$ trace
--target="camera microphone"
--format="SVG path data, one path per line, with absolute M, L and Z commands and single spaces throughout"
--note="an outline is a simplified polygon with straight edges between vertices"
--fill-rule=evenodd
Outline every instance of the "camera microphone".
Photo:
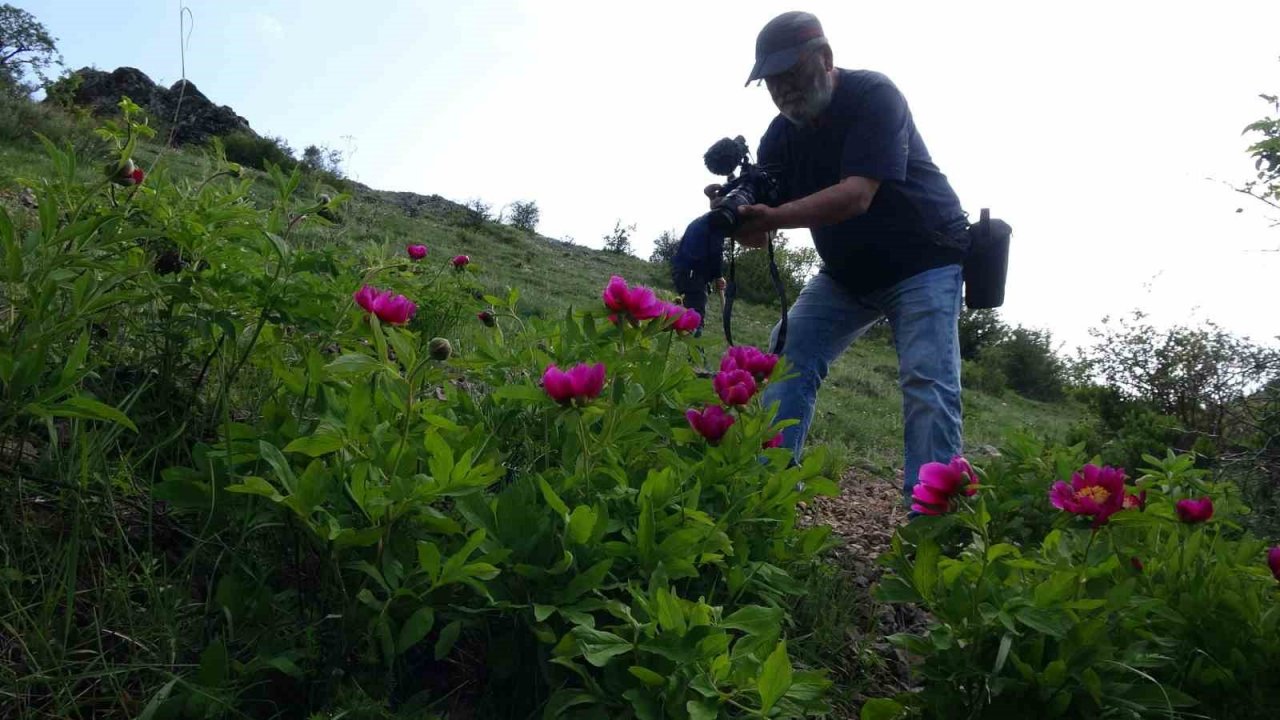
M 713 144 L 704 155 L 704 162 L 708 170 L 715 175 L 728 176 L 734 173 L 747 153 L 746 142 L 742 135 L 732 139 L 725 137 Z

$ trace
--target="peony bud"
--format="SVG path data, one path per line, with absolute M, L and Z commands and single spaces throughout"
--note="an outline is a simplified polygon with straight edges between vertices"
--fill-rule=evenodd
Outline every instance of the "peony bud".
M 452 348 L 450 342 L 446 339 L 441 337 L 437 337 L 430 340 L 428 347 L 431 358 L 438 361 L 444 361 L 450 359 L 452 352 Z

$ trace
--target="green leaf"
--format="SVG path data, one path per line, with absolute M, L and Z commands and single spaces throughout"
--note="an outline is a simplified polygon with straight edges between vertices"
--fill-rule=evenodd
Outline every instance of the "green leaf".
M 138 720 L 152 720 L 156 715 L 162 705 L 168 700 L 173 688 L 180 679 L 175 677 L 160 688 L 138 716 Z
M 560 690 L 552 695 L 544 709 L 543 720 L 555 720 L 561 717 L 567 709 L 579 705 L 595 703 L 595 697 L 591 694 L 575 690 Z
M 1064 613 L 1047 609 L 1030 607 L 1020 607 L 1014 613 L 1015 617 L 1024 624 L 1039 632 L 1055 637 L 1062 638 L 1070 629 L 1070 624 Z
M 547 399 L 548 397 L 542 389 L 526 385 L 506 385 L 495 390 L 490 396 L 496 400 L 521 400 L 537 402 Z
M 784 612 L 781 608 L 772 608 L 751 605 L 743 607 L 731 614 L 720 623 L 724 628 L 741 630 L 753 636 L 775 636 L 780 633 Z
M 549 506 L 554 510 L 562 517 L 569 517 L 569 512 L 568 507 L 555 491 L 551 487 L 544 478 L 540 477 L 538 480 L 541 491 Z
M 686 709 L 689 714 L 690 720 L 717 720 L 720 716 L 720 712 L 719 705 L 713 701 L 705 699 L 694 699 L 686 701 Z
M 1102 701 L 1102 682 L 1100 676 L 1091 668 L 1085 668 L 1081 675 L 1081 681 L 1095 703 L 1101 705 Z
M 275 502 L 281 502 L 284 498 L 270 483 L 261 477 L 254 476 L 242 477 L 242 483 L 227 486 L 225 490 L 229 492 L 236 493 L 260 495 L 269 498 Z
M 336 434 L 328 433 L 319 433 L 298 438 L 289 443 L 284 449 L 285 452 L 296 452 L 312 457 L 316 457 L 337 451 L 343 447 L 344 441 L 342 437 Z
M 218 638 L 208 645 L 204 650 L 201 655 L 197 677 L 197 682 L 203 686 L 213 688 L 220 687 L 227 681 L 229 662 L 226 647 L 222 640 Z
M 574 509 L 569 518 L 567 530 L 568 536 L 575 544 L 586 544 L 590 537 L 596 522 L 596 513 L 589 506 L 581 505 Z
M 1061 659 L 1057 659 L 1050 663 L 1045 669 L 1042 674 L 1042 678 L 1046 686 L 1050 688 L 1057 688 L 1061 686 L 1065 680 L 1067 675 L 1067 666 L 1065 661 Z
M 209 507 L 212 498 L 208 486 L 204 483 L 182 478 L 177 478 L 159 482 L 153 486 L 153 495 L 156 499 L 169 502 L 179 507 L 194 508 Z
M 461 621 L 454 621 L 445 627 L 441 632 L 434 648 L 434 656 L 437 661 L 442 659 L 449 654 L 460 633 L 461 627 Z
M 296 477 L 288 461 L 278 448 L 265 440 L 259 440 L 259 454 L 275 470 L 280 481 L 289 493 L 293 492 L 297 485 Z
M 578 625 L 569 634 L 574 640 L 588 662 L 597 667 L 604 667 L 611 658 L 630 652 L 633 646 L 630 642 L 615 634 Z
M 550 605 L 534 604 L 534 614 L 536 622 L 543 622 L 552 614 L 557 610 L 556 606 Z
M 384 370 L 385 366 L 373 358 L 360 354 L 346 354 L 329 363 L 325 367 L 328 372 L 335 375 L 357 375 L 368 376 L 377 371 Z
M 684 635 L 686 631 L 686 621 L 683 610 L 677 598 L 665 588 L 659 588 L 655 594 L 657 621 L 663 630 L 676 633 L 678 635 Z
M 906 710 L 900 703 L 888 698 L 873 698 L 864 703 L 860 712 L 860 720 L 898 720 L 906 716 Z
M 914 587 L 926 600 L 932 600 L 937 582 L 940 553 L 940 546 L 931 538 L 924 538 L 918 545 L 912 576 Z
M 431 607 L 425 606 L 417 610 L 405 621 L 400 630 L 396 645 L 397 654 L 401 654 L 422 640 L 431 629 L 434 623 L 434 612 Z
M 628 670 L 631 674 L 645 684 L 651 687 L 659 687 L 665 684 L 666 680 L 663 676 L 649 669 L 642 666 L 631 666 Z
M 562 594 L 562 601 L 571 601 L 590 590 L 600 587 L 612 565 L 612 559 L 606 559 L 595 564 L 572 579 L 568 584 Z
M 763 663 L 757 682 L 757 688 L 761 697 L 762 706 L 761 715 L 766 716 L 776 703 L 786 692 L 790 688 L 792 681 L 792 669 L 786 650 L 786 640 L 779 642 L 775 649 Z
M 137 433 L 137 428 L 131 420 L 118 409 L 86 396 L 75 396 L 46 409 L 42 414 L 58 417 L 74 417 L 114 422 Z
M 998 650 L 992 673 L 994 675 L 998 675 L 1005 664 L 1012 645 L 1013 635 L 1006 633 L 1002 637 Z

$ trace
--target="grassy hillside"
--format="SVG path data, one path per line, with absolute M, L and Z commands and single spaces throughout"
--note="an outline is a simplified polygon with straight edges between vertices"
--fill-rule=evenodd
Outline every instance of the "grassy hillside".
M 438 197 L 376 190 L 352 183 L 349 202 L 342 208 L 342 222 L 328 228 L 304 227 L 295 237 L 305 247 L 332 244 L 379 250 L 388 257 L 399 255 L 407 242 L 425 243 L 435 257 L 469 254 L 478 279 L 491 293 L 504 296 L 511 287 L 520 290 L 520 312 L 530 317 L 561 317 L 570 308 L 591 308 L 599 305 L 600 292 L 611 274 L 620 274 L 631 282 L 651 285 L 672 296 L 665 268 L 631 256 L 619 255 L 524 232 L 495 222 L 469 227 L 463 207 Z M 827 443 L 847 462 L 884 475 L 901 466 L 902 439 L 901 398 L 896 379 L 896 359 L 887 327 L 879 326 L 834 363 L 819 399 L 810 441 Z M 968 388 L 964 394 L 966 446 L 996 445 L 1012 430 L 1026 430 L 1052 438 L 1061 438 L 1069 427 L 1084 417 L 1084 409 L 1073 403 L 1047 403 L 1028 400 L 1008 391 L 997 396 Z M 34 178 L 50 170 L 43 148 L 34 142 L 0 143 L 0 196 L 11 203 L 25 185 L 24 179 Z M 145 168 L 153 165 L 180 180 L 205 176 L 214 164 L 206 152 L 195 149 L 166 151 L 155 145 L 143 147 L 137 156 Z M 764 346 L 778 315 L 777 309 L 740 301 L 735 305 L 734 328 L 739 342 Z M 711 315 L 703 340 L 708 356 L 718 357 L 726 345 L 719 329 L 720 302 L 713 297 L 708 308 Z M 264 199 L 269 195 L 265 173 L 245 168 L 246 175 L 255 178 L 253 194 Z M 314 195 L 338 191 L 313 177 L 303 187 Z M 464 333 L 457 340 L 464 349 L 469 337 Z M 97 172 L 97 168 L 81 168 L 86 177 Z

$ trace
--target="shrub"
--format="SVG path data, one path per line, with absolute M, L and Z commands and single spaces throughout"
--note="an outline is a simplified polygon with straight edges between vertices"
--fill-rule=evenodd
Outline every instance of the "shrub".
M 1050 332 L 1017 327 L 1012 330 L 1002 341 L 986 350 L 1005 377 L 1010 388 L 1022 396 L 1036 400 L 1051 401 L 1059 400 L 1064 396 L 1065 386 L 1064 364 L 1053 350 Z
M 247 132 L 235 132 L 220 137 L 227 160 L 249 167 L 265 171 L 270 163 L 288 171 L 300 165 L 292 149 L 284 139 L 257 135 Z
M 518 229 L 531 233 L 535 231 L 540 219 L 540 211 L 535 201 L 517 201 L 512 203 L 508 220 L 509 224 Z
M 614 229 L 603 237 L 603 250 L 616 254 L 629 255 L 634 254 L 630 236 L 635 232 L 635 223 L 624 227 L 619 219 L 615 224 Z
M 993 395 L 998 395 L 1002 393 L 1008 388 L 1007 381 L 1001 369 L 997 364 L 990 362 L 967 360 L 962 360 L 961 367 L 962 386 L 967 389 L 972 389 Z
M 929 718 L 1021 718 L 1030 707 L 1047 717 L 1167 716 L 1185 712 L 1206 717 L 1271 718 L 1280 703 L 1280 689 L 1270 671 L 1280 662 L 1280 594 L 1267 564 L 1266 544 L 1233 530 L 1231 518 L 1240 509 L 1237 492 L 1229 485 L 1209 481 L 1187 456 L 1147 457 L 1148 468 L 1125 491 L 1134 507 L 1117 511 L 1100 521 L 1053 508 L 1050 486 L 1067 481 L 1079 484 L 1088 473 L 1077 450 L 1044 448 L 1026 442 L 982 469 L 982 489 L 973 499 L 961 499 L 953 513 L 918 520 L 899 531 L 883 561 L 889 570 L 877 591 L 882 600 L 921 604 L 934 619 L 926 633 L 894 635 L 891 642 L 922 659 L 916 669 L 920 691 L 876 702 L 881 717 L 902 716 L 907 710 Z M 1207 522 L 1185 502 L 1192 498 L 1212 514 Z M 1106 497 L 1100 486 L 1090 497 Z
M 765 305 L 777 306 L 779 301 L 769 268 L 769 258 L 766 249 L 748 250 L 739 249 L 735 265 L 738 298 Z M 774 255 L 789 303 L 794 301 L 817 265 L 816 252 L 811 247 L 801 248 L 793 247 L 785 234 L 779 233 L 774 240 Z M 728 257 L 724 262 L 724 272 L 728 275 Z
M 681 335 L 649 290 L 623 287 L 627 302 L 614 321 L 605 305 L 550 320 L 521 317 L 518 292 L 475 299 L 474 264 L 296 247 L 297 228 L 316 221 L 314 200 L 295 197 L 303 175 L 268 163 L 270 207 L 256 207 L 228 166 L 217 166 L 204 183 L 174 184 L 162 164 L 144 177 L 118 176 L 138 138 L 134 107 L 125 106 L 125 123 L 107 129 L 116 188 L 54 172 L 38 190 L 41 217 L 0 215 L 0 249 L 8 259 L 1 280 L 8 321 L 0 326 L 0 439 L 17 438 L 32 477 L 58 479 L 35 493 L 6 473 L 0 537 L 6 599 L 40 613 L 16 613 L 4 627 L 32 642 L 5 649 L 21 668 L 49 668 L 37 678 L 1 687 L 20 715 L 311 716 L 365 712 L 425 713 L 464 698 L 479 717 L 731 716 L 806 717 L 823 712 L 824 672 L 793 665 L 788 614 L 803 586 L 796 578 L 828 544 L 829 527 L 798 528 L 798 505 L 835 492 L 822 451 L 791 468 L 789 451 L 764 447 L 779 429 L 753 394 L 717 416 L 725 433 L 712 438 L 689 417 L 718 404 L 716 384 L 695 374 Z M 739 392 L 787 372 L 762 358 L 735 386 Z M 456 322 L 482 307 L 474 342 L 459 339 Z M 105 629 L 129 627 L 129 639 L 101 649 Z M 55 168 L 75 167 L 72 152 L 50 148 Z M 46 652 L 54 634 L 68 654 L 56 660 Z M 457 695 L 458 687 L 484 687 L 482 697 Z

